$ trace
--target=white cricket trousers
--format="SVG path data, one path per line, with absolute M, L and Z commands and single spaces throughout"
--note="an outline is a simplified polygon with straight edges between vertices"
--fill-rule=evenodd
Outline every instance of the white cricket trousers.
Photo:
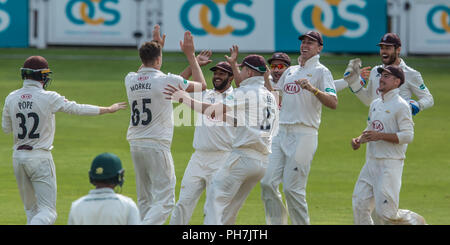
M 252 189 L 261 179 L 264 175 L 266 168 L 266 161 L 258 157 L 253 157 L 252 150 L 248 149 L 241 149 L 239 148 L 232 151 L 226 162 L 213 176 L 210 189 L 207 196 L 204 225 L 233 225 L 237 217 L 239 211 Z M 253 155 L 263 155 L 257 153 Z
M 56 182 L 55 167 L 51 152 L 44 150 L 34 150 L 30 151 L 20 150 L 16 150 L 13 154 L 13 162 L 14 172 L 22 201 L 23 203 L 27 218 L 27 224 L 32 225 L 53 225 L 57 217 L 56 207 L 57 187 Z
M 208 151 L 196 150 L 192 155 L 190 160 L 186 168 L 182 181 L 178 200 L 172 213 L 170 221 L 170 225 L 188 225 L 193 212 L 200 197 L 205 189 L 208 196 L 211 179 L 214 174 L 225 162 L 230 154 L 230 151 Z M 207 206 L 205 202 L 204 208 L 205 210 Z
M 288 211 L 293 225 L 306 225 L 310 224 L 307 204 L 306 199 L 306 186 L 312 160 L 317 148 L 318 142 L 318 133 L 317 129 L 297 124 L 294 125 L 281 125 L 277 136 L 274 137 L 272 144 L 272 152 L 269 156 L 269 160 L 265 176 L 261 181 L 261 194 L 265 209 L 266 223 L 270 225 L 288 225 Z M 287 212 L 279 190 L 279 186 L 282 181 L 287 206 Z
M 131 156 L 134 164 L 136 178 L 137 202 L 143 225 L 163 225 L 170 214 L 171 213 L 175 203 L 175 190 L 176 180 L 172 156 L 170 150 L 158 149 L 140 146 L 130 145 Z
M 361 171 L 353 192 L 352 202 L 354 217 L 354 224 L 359 225 L 373 225 L 374 223 L 371 214 L 374 209 L 376 217 L 381 224 L 410 225 L 424 225 L 425 221 L 423 217 L 409 210 L 398 209 L 399 205 L 399 197 L 401 186 L 401 181 L 404 162 L 401 160 L 367 158 L 366 162 Z

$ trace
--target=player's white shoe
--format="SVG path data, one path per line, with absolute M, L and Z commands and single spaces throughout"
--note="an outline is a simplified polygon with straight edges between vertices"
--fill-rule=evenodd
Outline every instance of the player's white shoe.
M 361 60 L 359 58 L 355 58 L 355 59 L 350 60 L 344 74 L 344 78 L 343 79 L 347 82 L 350 89 L 355 93 L 359 91 L 365 84 L 365 81 L 362 79 L 360 77 Z

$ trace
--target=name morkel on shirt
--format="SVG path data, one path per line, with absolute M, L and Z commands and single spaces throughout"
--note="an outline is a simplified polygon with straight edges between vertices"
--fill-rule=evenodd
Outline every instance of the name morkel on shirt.
M 137 72 L 130 72 L 125 79 L 125 85 L 131 114 L 130 121 L 127 133 L 127 140 L 131 142 L 142 140 L 152 140 L 158 142 L 170 150 L 171 140 L 172 142 L 174 122 L 172 101 L 165 98 L 164 89 L 168 84 L 178 88 L 179 84 L 185 90 L 188 86 L 188 81 L 179 75 L 169 74 L 165 74 L 157 69 L 143 67 Z

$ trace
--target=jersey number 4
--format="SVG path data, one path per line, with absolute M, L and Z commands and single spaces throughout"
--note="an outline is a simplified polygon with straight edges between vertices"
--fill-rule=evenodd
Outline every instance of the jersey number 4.
M 36 135 L 35 131 L 37 130 L 39 123 L 39 117 L 36 113 L 32 112 L 31 112 L 27 114 L 27 118 L 33 118 L 34 122 L 31 130 L 28 136 L 31 139 L 39 138 L 40 136 L 38 132 Z M 18 138 L 20 139 L 24 139 L 27 135 L 28 129 L 27 131 L 26 123 L 26 119 L 25 115 L 21 113 L 17 113 L 16 116 L 16 118 L 20 118 L 20 121 L 19 126 L 22 130 L 22 134 L 18 134 Z
M 142 99 L 142 113 L 148 114 L 147 115 L 147 117 L 145 121 L 144 120 L 140 121 L 140 118 L 141 112 L 137 107 L 138 103 L 135 99 L 132 103 L 132 113 L 131 117 L 132 125 L 134 126 L 138 126 L 140 122 L 143 126 L 148 125 L 152 120 L 152 114 L 150 109 L 146 107 L 146 105 L 151 103 L 151 99 L 147 98 L 149 99 Z

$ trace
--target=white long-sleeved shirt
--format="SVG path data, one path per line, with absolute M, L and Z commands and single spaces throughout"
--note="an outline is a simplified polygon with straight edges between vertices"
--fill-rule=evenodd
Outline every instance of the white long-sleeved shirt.
M 264 160 L 271 151 L 272 138 L 278 131 L 278 107 L 274 95 L 264 87 L 264 78 L 261 76 L 253 76 L 241 82 L 239 88 L 234 89 L 232 96 L 226 97 L 224 104 L 233 109 L 228 114 L 236 119 L 237 125 L 235 129 L 235 136 L 232 143 L 232 148 L 241 150 L 242 151 L 247 150 L 246 152 L 248 157 L 260 160 Z
M 405 82 L 399 88 L 399 95 L 408 102 L 411 99 L 413 94 L 418 98 L 418 103 L 420 107 L 420 111 L 432 107 L 434 104 L 434 100 L 429 90 L 426 86 L 420 73 L 406 65 L 402 58 L 399 66 L 403 71 L 405 75 Z M 365 105 L 369 106 L 372 101 L 377 98 L 381 96 L 380 92 L 378 90 L 379 85 L 379 81 L 381 77 L 377 70 L 380 67 L 384 67 L 384 65 L 380 65 L 374 67 L 371 71 L 369 77 L 369 82 L 367 87 L 363 88 L 356 93 L 355 94 Z
M 231 151 L 232 147 L 232 141 L 234 137 L 234 129 L 232 125 L 228 125 L 221 120 L 215 119 L 200 113 L 198 113 L 197 116 L 196 126 L 194 134 L 193 145 L 194 149 L 204 151 Z M 206 90 L 201 94 L 202 98 L 201 101 L 212 104 L 218 103 L 222 103 L 225 98 L 233 93 L 233 87 L 229 86 L 231 87 L 222 93 L 220 93 L 213 89 L 211 90 Z M 195 94 L 194 97 L 195 100 Z
M 366 130 L 375 131 L 385 133 L 396 133 L 400 143 L 397 144 L 381 140 L 368 142 L 366 153 L 369 158 L 394 159 L 400 160 L 405 158 L 406 151 L 408 143 L 412 142 L 414 135 L 414 124 L 412 118 L 411 109 L 409 103 L 404 100 L 399 94 L 400 90 L 398 88 L 390 91 L 384 95 L 384 97 L 376 99 L 371 103 L 369 111 L 368 124 Z
M 14 139 L 14 144 L 13 149 L 17 149 L 18 146 L 23 145 L 31 146 L 35 149 L 52 150 L 55 131 L 55 112 L 62 112 L 79 115 L 98 115 L 100 111 L 98 106 L 82 104 L 78 104 L 74 101 L 70 101 L 56 92 L 44 90 L 40 82 L 32 80 L 24 80 L 23 87 L 10 93 L 5 100 L 2 117 L 2 128 L 5 133 L 13 133 Z
M 167 75 L 160 71 L 152 68 L 143 67 L 137 72 L 130 72 L 125 79 L 125 84 L 130 108 L 131 116 L 127 134 L 127 140 L 132 144 L 138 144 L 144 140 L 149 140 L 156 141 L 162 147 L 169 150 L 172 140 L 174 127 L 173 106 L 171 101 L 165 98 L 164 88 L 169 84 L 178 88 L 179 84 L 184 89 L 188 88 L 189 82 L 180 76 L 168 73 Z
M 73 202 L 69 214 L 68 225 L 136 225 L 140 224 L 140 218 L 137 206 L 131 198 L 115 193 L 113 189 L 109 188 L 98 188 L 90 191 L 88 195 L 84 196 Z
M 337 97 L 336 90 L 331 72 L 319 62 L 320 56 L 316 55 L 307 61 L 304 66 L 297 65 L 289 67 L 283 74 L 279 80 L 277 86 L 282 91 L 282 106 L 280 112 L 280 124 L 301 124 L 318 129 L 321 121 L 322 104 L 313 93 L 300 88 L 300 85 L 296 84 L 294 81 L 305 78 L 311 83 L 311 85 L 326 93 Z

